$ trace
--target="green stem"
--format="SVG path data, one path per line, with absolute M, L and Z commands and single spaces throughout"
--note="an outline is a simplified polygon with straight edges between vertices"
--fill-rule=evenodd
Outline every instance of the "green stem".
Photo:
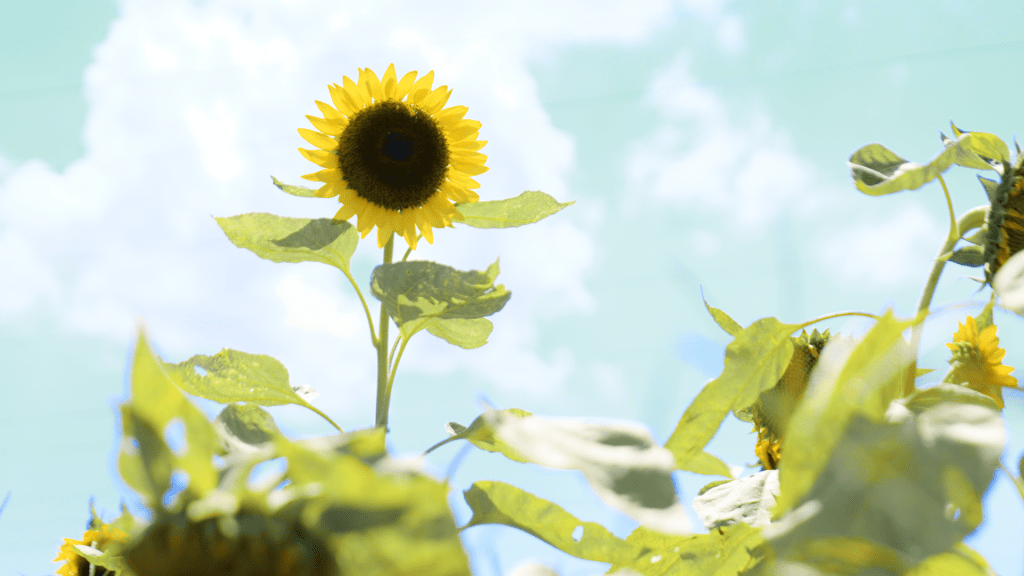
M 811 325 L 822 321 L 840 317 L 853 316 L 858 316 L 870 318 L 877 320 L 880 319 L 878 315 L 862 312 L 839 312 L 816 318 L 798 325 L 798 329 L 803 329 Z
M 388 331 L 390 320 L 386 307 L 382 301 L 380 311 L 379 334 L 374 344 L 377 350 L 378 368 L 376 414 L 375 427 L 387 428 L 388 399 L 388 375 L 389 370 L 388 361 Z M 392 262 L 394 239 L 394 235 L 392 232 L 384 248 L 383 264 L 388 264 Z
M 408 342 L 405 338 L 399 337 L 401 344 L 399 348 L 390 372 L 383 397 L 384 408 L 383 413 L 383 424 L 378 423 L 378 426 L 387 426 L 388 407 L 390 400 L 393 383 L 399 363 Z
M 376 331 L 370 310 L 357 282 L 355 280 L 349 271 L 342 270 L 343 272 L 350 282 L 355 290 L 360 300 L 364 310 L 369 326 L 371 338 L 374 347 L 377 347 L 377 338 Z
M 403 262 L 407 261 L 407 260 L 410 255 L 412 251 L 412 247 L 410 246 L 407 250 L 402 259 L 401 258 L 401 262 Z M 417 239 L 417 242 L 423 238 L 423 234 L 420 234 Z

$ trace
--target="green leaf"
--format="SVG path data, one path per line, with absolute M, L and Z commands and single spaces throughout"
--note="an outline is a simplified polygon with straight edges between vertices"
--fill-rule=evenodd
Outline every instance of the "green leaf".
M 902 396 L 908 378 L 914 376 L 909 371 L 915 356 L 901 333 L 913 325 L 913 320 L 898 320 L 888 311 L 859 343 L 850 338 L 834 337 L 824 348 L 812 374 L 806 393 L 791 417 L 782 448 L 786 455 L 785 465 L 780 469 L 782 490 L 779 500 L 780 511 L 788 510 L 805 495 L 828 462 L 829 457 L 842 437 L 846 425 L 855 414 L 862 414 L 876 421 L 881 420 L 891 401 Z
M 316 190 L 309 188 L 284 184 L 275 177 L 272 176 L 272 180 L 275 186 L 287 193 L 295 196 L 304 197 L 315 197 Z
M 468 428 L 455 422 L 449 422 L 446 427 L 452 435 L 448 438 L 434 445 L 424 453 L 428 453 L 443 445 L 457 440 L 464 439 L 481 449 L 486 451 L 499 453 L 516 462 L 526 463 L 528 460 L 496 436 L 493 428 L 490 423 L 493 419 L 489 414 L 496 411 L 490 410 L 475 419 Z M 515 418 L 524 418 L 533 415 L 524 410 L 514 408 L 500 411 L 508 417 Z
M 719 377 L 707 383 L 684 413 L 677 426 L 665 445 L 675 456 L 678 469 L 685 469 L 690 461 L 698 456 L 717 431 L 721 423 L 730 411 L 743 409 L 754 403 L 761 392 L 775 386 L 785 371 L 793 355 L 793 345 L 789 337 L 799 326 L 783 324 L 774 318 L 763 318 L 737 333 L 732 343 L 727 346 L 724 369 Z
M 1010 153 L 1006 144 L 998 137 L 989 133 L 960 131 L 951 121 L 951 125 L 957 138 L 963 141 L 963 148 L 972 152 L 984 160 L 995 161 L 997 165 L 1010 162 Z M 977 167 L 981 169 L 993 169 L 992 162 L 985 162 L 985 165 L 967 167 Z M 970 135 L 970 138 L 964 138 L 964 135 Z
M 705 307 L 718 325 L 725 331 L 732 336 L 736 336 L 742 329 L 740 325 L 724 312 L 719 309 L 712 307 L 704 300 Z
M 163 495 L 170 489 L 172 472 L 179 470 L 188 475 L 188 483 L 177 500 L 178 504 L 191 499 L 200 498 L 217 485 L 217 475 L 212 462 L 213 455 L 221 453 L 216 434 L 204 414 L 184 397 L 164 370 L 163 364 L 152 351 L 144 335 L 139 331 L 131 373 L 131 398 L 121 406 L 123 435 L 118 460 L 118 468 L 125 482 L 139 494 L 144 504 L 154 510 L 161 505 Z M 172 451 L 165 439 L 174 422 L 180 422 L 184 430 L 183 448 L 178 452 Z
M 304 399 L 290 384 L 287 370 L 280 362 L 270 356 L 253 354 L 228 349 L 224 349 L 213 356 L 197 355 L 180 364 L 164 364 L 164 368 L 178 387 L 190 394 L 222 403 L 245 402 L 266 406 L 294 404 L 308 408 L 320 415 L 337 428 L 333 421 Z M 197 368 L 205 373 L 200 374 Z
M 988 153 L 997 153 L 999 139 L 991 134 L 962 132 L 957 139 L 942 138 L 946 149 L 924 166 L 906 160 L 880 144 L 870 144 L 859 149 L 852 154 L 848 162 L 857 189 L 866 194 L 875 196 L 916 189 L 935 179 L 953 164 L 975 169 L 996 169 L 977 155 L 976 150 Z
M 238 247 L 247 249 L 262 258 L 276 262 L 322 262 L 336 267 L 348 274 L 350 270 L 350 261 L 358 242 L 358 235 L 355 227 L 346 221 L 338 221 L 331 219 L 313 219 L 291 218 L 264 213 L 251 213 L 215 219 L 230 240 Z
M 979 267 L 984 265 L 986 261 L 985 254 L 985 250 L 982 246 L 970 245 L 958 249 L 952 252 L 948 256 L 948 260 L 961 265 L 971 267 Z
M 227 405 L 215 419 L 213 425 L 221 439 L 224 449 L 229 452 L 236 451 L 252 451 L 260 445 L 271 441 L 281 433 L 270 414 L 255 404 L 244 404 L 232 403 Z
M 985 559 L 979 553 L 962 543 L 957 543 L 950 550 L 931 556 L 904 575 L 907 576 L 995 576 L 995 573 Z
M 516 197 L 497 201 L 484 201 L 456 204 L 456 209 L 464 216 L 464 220 L 458 222 L 477 228 L 505 228 L 516 227 L 537 222 L 561 210 L 575 202 L 559 203 L 553 198 L 545 193 L 538 191 L 526 191 Z
M 740 523 L 745 523 L 753 527 L 763 527 L 769 524 L 779 491 L 778 470 L 766 470 L 755 474 L 720 484 L 701 493 L 694 499 L 693 506 L 707 530 Z
M 582 522 L 559 506 L 506 483 L 493 481 L 477 481 L 465 493 L 465 498 L 474 514 L 465 528 L 486 524 L 498 524 L 520 529 L 564 552 L 581 559 L 622 564 L 630 564 L 643 553 L 643 549 L 618 538 L 601 525 L 593 522 Z M 577 540 L 572 536 L 578 527 L 582 527 L 582 534 Z
M 1024 316 L 1024 251 L 1014 254 L 1000 267 L 992 281 L 994 291 L 999 297 L 1004 308 L 1012 311 L 1019 315 Z
M 487 339 L 493 328 L 493 324 L 485 318 L 464 319 L 460 318 L 441 319 L 427 326 L 427 330 L 432 334 L 447 341 L 451 344 L 467 349 L 471 349 L 480 347 L 487 343 Z
M 727 464 L 717 457 L 706 452 L 701 452 L 691 459 L 682 467 L 677 469 L 704 475 L 717 475 L 732 479 L 732 472 Z
M 749 574 L 748 570 L 756 563 L 750 552 L 762 542 L 759 530 L 748 525 L 740 524 L 714 529 L 707 534 L 699 534 L 683 537 L 663 534 L 642 526 L 636 528 L 626 541 L 642 548 L 645 552 L 631 563 L 614 563 L 608 572 L 625 569 L 641 574 L 681 576 L 696 575 L 733 576 L 741 573 Z
M 448 319 L 476 319 L 491 315 L 501 310 L 512 294 L 501 285 L 493 285 L 499 270 L 497 261 L 484 272 L 476 271 L 463 272 L 445 265 L 423 261 L 388 263 L 377 267 L 371 277 L 371 294 L 382 302 L 406 339 L 419 331 Z M 440 330 L 442 334 L 448 334 L 448 326 Z

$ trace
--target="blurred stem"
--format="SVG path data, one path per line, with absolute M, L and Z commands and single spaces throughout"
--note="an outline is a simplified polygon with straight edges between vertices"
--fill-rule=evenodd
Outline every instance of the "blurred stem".
M 386 308 L 382 300 L 380 311 L 379 332 L 375 345 L 377 352 L 378 366 L 377 389 L 376 416 L 375 427 L 387 428 L 388 403 L 389 398 L 388 389 L 389 372 L 388 351 L 388 331 L 390 319 Z M 383 264 L 388 264 L 392 262 L 394 241 L 394 233 L 391 234 L 384 248 Z
M 943 189 L 950 216 L 950 231 L 934 262 L 930 275 L 922 293 L 918 306 L 916 322 L 912 330 L 911 345 L 912 354 L 916 358 L 918 354 L 924 319 L 928 314 L 931 302 L 940 277 L 947 260 L 944 255 L 950 252 L 960 239 L 960 232 L 956 220 L 950 194 L 941 174 L 938 179 Z M 914 391 L 911 380 L 906 391 L 904 389 L 904 396 L 908 395 Z

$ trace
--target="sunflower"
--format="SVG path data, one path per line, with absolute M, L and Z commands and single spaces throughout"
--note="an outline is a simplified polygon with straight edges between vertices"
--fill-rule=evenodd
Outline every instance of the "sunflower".
M 945 344 L 952 352 L 952 357 L 949 362 L 953 366 L 945 379 L 946 382 L 963 384 L 994 399 L 1000 410 L 1004 407 L 1002 395 L 1002 387 L 1016 387 L 1017 379 L 1009 374 L 1014 367 L 1001 365 L 1006 351 L 1000 348 L 995 325 L 989 325 L 979 332 L 975 318 L 968 316 L 965 324 L 958 324 L 958 331 L 953 334 L 953 342 Z
M 102 551 L 111 542 L 124 543 L 127 539 L 127 534 L 121 530 L 101 523 L 98 528 L 90 528 L 84 534 L 82 540 L 76 540 L 69 538 L 65 538 L 57 557 L 52 561 L 57 562 L 64 561 L 65 565 L 58 569 L 57 573 L 63 576 L 100 576 L 114 573 L 101 566 L 92 566 L 88 560 L 76 552 L 75 546 L 80 545 L 89 546 Z
M 816 364 L 821 350 L 831 337 L 828 330 L 820 334 L 816 329 L 810 336 L 803 330 L 800 337 L 790 338 L 794 345 L 793 355 L 783 375 L 774 388 L 761 393 L 757 401 L 749 410 L 758 438 L 754 451 L 765 470 L 776 469 L 781 458 L 781 441 L 789 419 L 806 389 L 811 371 Z
M 1018 147 L 1018 154 L 1014 165 L 1004 164 L 1001 180 L 997 181 L 979 177 L 988 195 L 991 205 L 987 216 L 984 251 L 986 282 L 990 284 L 998 270 L 1008 261 L 1011 256 L 1024 249 L 1024 159 Z
M 343 76 L 343 86 L 328 86 L 334 106 L 316 101 L 324 117 L 306 116 L 317 130 L 299 129 L 299 134 L 318 150 L 299 149 L 300 153 L 323 169 L 302 178 L 323 183 L 316 193 L 317 197 L 337 197 L 342 206 L 334 217 L 338 221 L 357 216 L 357 228 L 363 238 L 376 226 L 378 247 L 383 247 L 393 232 L 404 237 L 411 248 L 417 247 L 417 227 L 427 241 L 432 243 L 432 229 L 448 226 L 463 218 L 450 201 L 465 203 L 477 201 L 479 197 L 472 189 L 480 186 L 472 177 L 486 171 L 486 156 L 478 152 L 486 142 L 477 140 L 481 122 L 463 119 L 469 108 L 462 106 L 444 107 L 451 93 L 445 85 L 432 90 L 433 71 L 416 80 L 417 72 L 409 72 L 398 80 L 392 63 L 380 79 L 371 69 L 360 69 L 357 83 Z

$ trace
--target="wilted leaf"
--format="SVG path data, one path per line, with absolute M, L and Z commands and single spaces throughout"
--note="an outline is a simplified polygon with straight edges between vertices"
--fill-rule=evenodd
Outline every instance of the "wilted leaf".
M 684 413 L 677 426 L 665 445 L 675 456 L 678 469 L 685 469 L 690 460 L 698 456 L 716 433 L 723 420 L 730 411 L 743 409 L 754 403 L 761 392 L 775 386 L 785 371 L 793 355 L 793 345 L 789 337 L 799 326 L 783 324 L 774 318 L 763 318 L 737 333 L 733 341 L 727 346 L 724 369 L 719 377 L 707 383 Z
M 631 563 L 642 554 L 643 549 L 618 538 L 601 525 L 591 522 L 582 522 L 556 504 L 538 497 L 506 483 L 493 481 L 477 481 L 465 493 L 465 498 L 474 514 L 465 528 L 485 524 L 500 524 L 520 529 L 573 556 L 587 560 L 624 564 Z M 582 528 L 582 533 L 578 539 L 573 537 L 578 528 Z
M 304 197 L 315 197 L 316 190 L 310 188 L 290 185 L 285 184 L 272 176 L 272 180 L 275 186 L 287 193 L 295 196 Z
M 230 240 L 238 247 L 248 249 L 260 257 L 276 262 L 322 262 L 338 268 L 346 273 L 350 273 L 350 261 L 358 242 L 358 235 L 355 227 L 346 221 L 337 221 L 325 218 L 317 219 L 290 218 L 264 213 L 251 213 L 215 219 Z
M 494 314 L 502 309 L 512 294 L 501 285 L 495 286 L 494 281 L 499 271 L 497 260 L 485 272 L 475 271 L 463 272 L 448 266 L 432 262 L 414 261 L 380 265 L 376 268 L 371 277 L 371 294 L 383 303 L 406 339 L 421 330 L 449 319 L 477 319 Z M 451 326 L 439 329 L 440 334 L 452 335 L 457 340 L 463 336 L 456 336 L 448 330 Z M 475 329 L 479 335 L 480 325 L 466 324 L 462 326 Z M 469 342 L 474 343 L 473 337 L 468 337 Z
M 709 530 L 742 522 L 756 528 L 766 526 L 771 522 L 771 516 L 779 491 L 778 470 L 768 470 L 720 484 L 700 494 L 694 499 L 693 506 L 704 525 Z
M 516 197 L 497 201 L 483 201 L 456 204 L 456 209 L 466 218 L 461 221 L 455 221 L 477 228 L 503 228 L 516 227 L 536 222 L 549 216 L 574 203 L 575 202 L 559 203 L 551 196 L 539 191 L 526 191 Z

